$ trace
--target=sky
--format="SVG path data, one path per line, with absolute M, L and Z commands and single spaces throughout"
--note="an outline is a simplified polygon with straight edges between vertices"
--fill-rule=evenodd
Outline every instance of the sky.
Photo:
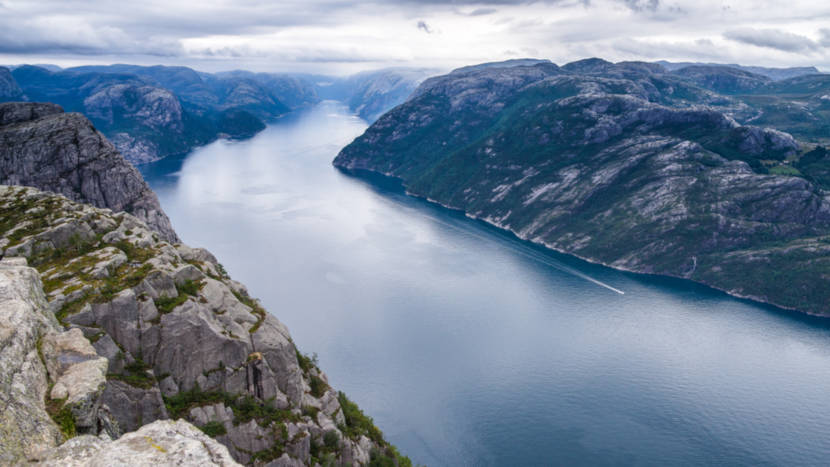
M 146 0 L 133 2 L 100 0 L 0 0 L 0 64 L 49 63 L 65 66 L 117 63 L 183 65 L 206 71 L 245 69 L 257 71 L 343 74 L 386 67 L 420 67 L 444 70 L 477 63 L 527 57 L 548 59 L 558 64 L 594 56 L 613 61 L 630 60 L 698 61 L 767 66 L 816 66 L 823 71 L 830 71 L 830 1 L 778 0 L 544 0 L 532 1 L 510 0 L 461 1 L 415 0 L 364 1 L 350 0 Z

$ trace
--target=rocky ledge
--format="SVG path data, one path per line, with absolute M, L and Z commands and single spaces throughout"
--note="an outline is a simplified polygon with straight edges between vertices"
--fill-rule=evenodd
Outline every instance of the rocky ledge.
M 24 185 L 59 193 L 73 200 L 116 211 L 126 211 L 144 221 L 164 239 L 174 243 L 179 240 L 168 218 L 161 208 L 157 198 L 138 172 L 82 114 L 64 113 L 62 107 L 51 104 L 12 102 L 0 104 L 0 184 Z
M 62 464 L 66 459 L 97 465 L 110 458 L 115 463 L 134 450 L 149 461 L 155 453 L 144 444 L 150 438 L 159 451 L 176 452 L 188 457 L 181 463 L 210 462 L 222 465 L 227 456 L 184 425 L 152 422 L 183 418 L 226 447 L 232 458 L 244 464 L 285 466 L 367 464 L 374 461 L 390 465 L 409 465 L 358 407 L 330 385 L 314 359 L 299 352 L 285 326 L 250 296 L 243 285 L 230 279 L 216 259 L 208 251 L 168 242 L 135 216 L 76 203 L 64 197 L 26 187 L 0 186 L 0 255 L 4 255 L 0 296 L 0 338 L 3 342 L 0 368 L 4 389 L 0 459 L 9 463 L 35 459 Z M 81 434 L 119 439 L 113 442 L 84 437 L 53 448 L 64 440 Z M 135 435 L 121 435 L 139 429 Z

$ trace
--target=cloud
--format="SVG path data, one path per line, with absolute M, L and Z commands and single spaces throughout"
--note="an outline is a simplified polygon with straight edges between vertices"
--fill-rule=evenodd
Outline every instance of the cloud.
M 368 65 L 454 68 L 470 64 L 532 55 L 560 63 L 597 55 L 612 61 L 636 59 L 662 59 L 705 61 L 732 60 L 767 66 L 813 65 L 830 67 L 830 3 L 805 0 L 730 0 L 726 9 L 722 0 L 279 0 L 145 0 L 127 3 L 105 0 L 0 0 L 0 59 L 7 63 L 44 62 L 73 64 L 117 61 L 144 64 L 185 64 L 196 68 L 217 70 L 249 67 L 258 71 L 303 71 L 347 73 Z
M 468 16 L 481 16 L 490 15 L 496 13 L 497 13 L 498 10 L 494 8 L 477 8 L 466 14 Z
M 767 29 L 739 28 L 729 30 L 724 33 L 724 37 L 731 40 L 745 44 L 788 52 L 798 52 L 813 51 L 821 48 L 820 44 L 805 36 L 776 29 Z
M 641 11 L 649 11 L 653 12 L 657 10 L 660 5 L 660 0 L 622 0 L 624 4 L 634 11 L 640 12 Z

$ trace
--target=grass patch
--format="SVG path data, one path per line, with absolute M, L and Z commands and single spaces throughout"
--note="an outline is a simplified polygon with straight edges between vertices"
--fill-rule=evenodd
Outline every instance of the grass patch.
M 188 296 L 184 294 L 180 294 L 175 297 L 168 297 L 164 295 L 154 300 L 155 305 L 159 312 L 159 313 L 164 314 L 172 312 L 174 309 L 184 303 L 188 298 Z
M 125 366 L 124 371 L 126 372 L 118 374 L 112 373 L 107 375 L 108 378 L 122 381 L 132 386 L 144 389 L 151 389 L 156 383 L 156 379 L 146 372 L 151 368 L 141 359 L 136 359 L 136 361 Z
M 306 405 L 302 407 L 302 415 L 311 417 L 315 421 L 320 410 L 316 407 Z
M 276 444 L 270 448 L 251 453 L 251 463 L 267 463 L 279 458 L 284 454 L 284 445 Z
M 223 435 L 227 433 L 225 426 L 221 423 L 216 421 L 211 421 L 198 428 L 202 431 L 207 435 L 213 438 Z
M 386 444 L 381 431 L 374 425 L 372 418 L 364 414 L 360 408 L 346 396 L 343 392 L 338 392 L 338 398 L 345 420 L 345 425 L 340 427 L 341 431 L 350 438 L 356 440 L 359 436 L 364 435 L 379 444 L 384 445 Z
M 47 399 L 46 404 L 46 411 L 58 426 L 65 439 L 68 439 L 76 436 L 76 421 L 74 415 L 69 407 L 65 405 L 66 399 Z
M 316 353 L 314 353 L 310 356 L 302 353 L 295 348 L 296 356 L 300 367 L 304 373 L 308 373 L 312 368 L 316 368 L 318 365 L 318 357 Z
M 249 333 L 253 334 L 258 330 L 264 320 L 267 312 L 259 305 L 257 301 L 231 288 L 232 294 L 242 303 L 251 308 L 252 313 L 256 315 L 258 318 L 257 322 L 249 329 Z
M 126 240 L 120 240 L 112 245 L 124 252 L 130 262 L 135 262 L 142 263 L 157 255 L 157 250 L 150 248 L 142 248 Z
M 300 419 L 289 410 L 276 408 L 273 404 L 273 400 L 261 401 L 249 395 L 240 396 L 221 391 L 202 391 L 197 384 L 193 389 L 181 392 L 173 396 L 164 397 L 165 404 L 172 419 L 185 417 L 191 408 L 221 403 L 233 410 L 234 416 L 234 424 L 246 423 L 255 419 L 259 425 L 266 427 L 274 422 L 299 421 Z
M 799 177 L 803 176 L 801 172 L 796 168 L 791 166 L 783 165 L 780 165 L 769 168 L 769 174 L 779 175 L 794 176 L 799 176 Z
M 314 397 L 319 398 L 323 396 L 329 387 L 320 377 L 316 375 L 312 375 L 310 378 L 310 383 L 311 393 Z
M 182 304 L 187 300 L 189 296 L 197 296 L 198 293 L 205 284 L 203 281 L 195 281 L 189 280 L 181 284 L 176 286 L 178 294 L 176 297 L 172 297 L 162 296 L 154 300 L 156 307 L 161 314 L 169 313 Z

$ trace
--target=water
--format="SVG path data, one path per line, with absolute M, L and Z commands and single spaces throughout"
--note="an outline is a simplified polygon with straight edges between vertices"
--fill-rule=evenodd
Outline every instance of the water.
M 830 329 L 827 322 L 740 300 L 682 281 L 622 273 L 536 248 L 460 214 L 405 196 L 396 184 L 384 179 L 365 180 L 341 174 L 329 164 L 340 148 L 362 132 L 367 125 L 329 101 L 309 111 L 276 124 L 248 142 L 216 142 L 179 160 L 167 160 L 142 168 L 182 238 L 190 245 L 206 247 L 289 328 L 302 351 L 316 352 L 331 381 L 370 414 L 392 442 L 416 462 L 431 465 L 824 465 L 830 463 Z

